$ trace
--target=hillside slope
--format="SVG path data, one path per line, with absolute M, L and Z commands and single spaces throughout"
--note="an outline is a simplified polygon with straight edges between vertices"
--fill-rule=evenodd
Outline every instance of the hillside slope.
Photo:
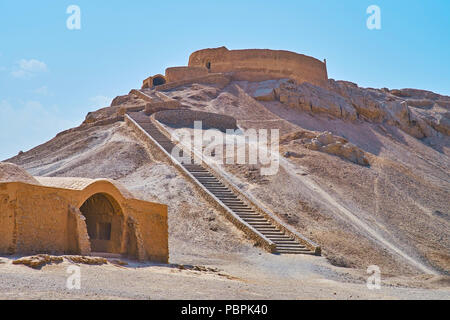
M 219 169 L 244 190 L 259 200 L 287 223 L 322 246 L 324 254 L 331 263 L 339 266 L 365 269 L 369 265 L 378 265 L 385 274 L 450 273 L 450 160 L 450 144 L 448 134 L 449 98 L 418 90 L 387 90 L 363 89 L 349 83 L 331 81 L 328 90 L 305 84 L 297 86 L 286 80 L 260 83 L 232 82 L 224 88 L 212 85 L 191 84 L 166 91 L 166 95 L 181 102 L 187 108 L 230 115 L 236 118 L 241 129 L 258 128 L 279 129 L 282 137 L 280 169 L 275 176 L 260 176 L 258 167 L 243 165 L 224 165 Z M 76 176 L 94 178 L 102 177 L 117 179 L 142 199 L 163 202 L 169 205 L 170 244 L 172 256 L 195 256 L 205 258 L 236 252 L 250 252 L 251 243 L 202 199 L 189 184 L 166 162 L 136 137 L 116 115 L 122 107 L 146 104 L 131 95 L 117 98 L 110 109 L 90 113 L 84 125 L 61 133 L 51 141 L 6 161 L 20 165 L 34 176 Z

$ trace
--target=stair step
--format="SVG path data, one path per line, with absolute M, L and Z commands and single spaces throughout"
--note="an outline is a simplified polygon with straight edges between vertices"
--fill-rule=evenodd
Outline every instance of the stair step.
M 219 196 L 217 197 L 221 200 L 236 199 L 238 198 L 235 196 L 234 197 L 228 196 Z
M 265 235 L 272 236 L 283 236 L 284 234 L 280 231 L 276 230 L 278 231 L 268 231 L 264 232 Z
M 277 240 L 282 240 L 284 239 L 289 240 L 293 240 L 289 238 L 285 235 L 281 234 L 277 235 L 268 235 L 268 237 L 272 240 L 276 241 Z
M 284 250 L 276 250 L 277 253 L 284 254 L 302 254 L 315 255 L 315 253 L 309 250 L 286 250 L 282 249 Z
M 261 217 L 245 217 L 244 220 L 247 221 L 256 223 L 258 222 L 269 223 L 265 218 Z
M 277 244 L 276 249 L 279 250 L 277 249 L 282 250 L 310 250 L 308 249 L 304 246 L 299 245 L 297 246 L 278 246 Z
M 256 214 L 253 216 L 251 216 L 243 217 L 249 221 L 253 221 L 257 222 L 255 221 L 270 222 L 268 221 L 267 220 L 267 219 L 260 215 Z
M 279 236 L 283 235 L 283 234 L 279 232 L 279 231 L 275 229 L 276 230 L 267 230 L 261 231 L 265 234 L 263 235 L 272 236 L 276 236 L 281 235 Z M 251 223 L 249 223 L 250 225 L 255 227 L 256 228 L 259 226 Z M 269 225 L 258 225 L 261 226 L 271 226 Z
M 227 187 L 221 184 L 211 185 L 204 184 L 205 187 L 213 189 L 218 189 L 218 191 L 222 191 L 230 194 L 235 195 L 234 193 L 230 191 Z
M 209 191 L 212 192 L 216 197 L 220 199 L 224 199 L 237 198 L 237 196 L 234 196 L 236 195 L 229 193 L 231 194 L 216 191 L 212 190 Z
M 235 206 L 239 205 L 240 206 L 246 207 L 246 204 L 243 202 L 237 199 L 235 201 L 225 200 L 225 198 L 223 202 L 227 202 L 225 203 Z
M 238 205 L 239 204 L 244 205 L 242 202 L 242 204 L 238 202 L 231 202 L 223 200 L 221 201 L 224 203 L 228 206 Z
M 274 227 L 266 226 L 268 227 L 255 227 L 258 231 L 263 232 L 271 231 L 276 230 Z
M 251 224 L 250 225 L 256 229 L 261 232 L 267 233 L 268 232 L 276 231 L 277 230 L 272 227 L 268 225 L 254 226 L 256 225 Z
M 255 225 L 261 224 L 262 225 L 267 225 L 274 226 L 264 218 L 256 217 L 251 217 L 249 218 L 245 218 L 246 221 L 251 223 Z
M 274 242 L 278 245 L 285 245 L 295 244 L 299 243 L 295 240 L 275 240 Z
M 258 221 L 246 220 L 245 221 L 251 225 L 256 227 L 260 226 L 262 227 L 267 226 L 271 226 L 273 225 L 268 222 L 263 220 Z

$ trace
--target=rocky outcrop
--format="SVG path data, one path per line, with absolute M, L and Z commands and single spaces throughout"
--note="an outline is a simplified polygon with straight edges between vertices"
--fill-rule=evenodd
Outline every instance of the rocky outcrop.
M 326 113 L 339 118 L 354 120 L 357 118 L 357 113 L 355 109 L 345 98 L 334 92 L 318 86 L 313 85 L 309 83 L 305 83 L 298 85 L 293 80 L 287 80 L 280 83 L 279 87 L 275 89 L 275 95 L 279 101 L 293 108 L 316 113 Z
M 308 149 L 322 152 L 338 156 L 354 163 L 365 166 L 369 165 L 369 162 L 366 156 L 366 153 L 356 146 L 349 142 L 345 138 L 333 135 L 329 132 L 315 132 L 302 130 L 294 132 L 282 137 L 281 142 L 283 144 L 297 144 Z M 285 153 L 285 157 L 297 157 L 297 153 L 289 151 Z
M 46 254 L 40 254 L 40 255 L 25 257 L 15 260 L 12 262 L 15 266 L 21 264 L 30 267 L 30 268 L 39 269 L 48 264 L 58 263 L 62 263 L 63 262 L 63 258 L 58 256 L 53 256 Z
M 82 125 L 102 125 L 109 124 L 114 122 L 123 120 L 123 117 L 126 112 L 133 111 L 139 111 L 144 109 L 146 105 L 146 101 L 139 97 L 134 94 L 130 93 L 131 94 L 116 97 L 112 102 L 110 107 L 103 108 L 93 112 L 89 112 L 86 117 Z
M 49 264 L 58 264 L 64 262 L 64 259 L 66 259 L 70 262 L 78 264 L 96 265 L 100 265 L 107 264 L 108 260 L 104 258 L 100 257 L 80 256 L 76 255 L 66 256 L 56 256 L 45 254 L 40 254 L 38 255 L 25 257 L 17 259 L 12 262 L 15 265 L 24 265 L 34 269 L 40 269 L 45 266 Z
M 393 90 L 383 89 L 362 88 L 351 82 L 329 80 L 327 88 L 321 87 L 308 83 L 297 84 L 291 80 L 286 80 L 279 83 L 278 87 L 274 88 L 275 98 L 284 104 L 292 108 L 319 114 L 325 114 L 346 120 L 354 121 L 358 119 L 378 123 L 385 123 L 399 128 L 405 132 L 419 139 L 435 136 L 441 134 L 450 135 L 450 97 L 440 95 L 427 91 L 412 89 Z

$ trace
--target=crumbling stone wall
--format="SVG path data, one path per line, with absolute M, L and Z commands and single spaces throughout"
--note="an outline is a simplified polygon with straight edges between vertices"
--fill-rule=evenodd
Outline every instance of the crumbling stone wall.
M 242 50 L 229 50 L 224 46 L 219 48 L 200 50 L 192 53 L 189 59 L 189 67 L 206 67 L 211 73 L 222 73 L 233 72 L 233 80 L 262 81 L 272 79 L 290 78 L 300 83 L 307 82 L 321 86 L 326 86 L 328 78 L 326 63 L 308 56 L 287 51 L 277 50 L 258 49 Z
M 69 206 L 68 230 L 67 234 L 68 238 L 68 254 L 79 254 L 85 256 L 91 255 L 91 245 L 87 230 L 86 222 L 86 218 L 82 214 L 78 208 L 71 206 Z
M 217 129 L 226 132 L 227 129 L 237 129 L 237 123 L 236 119 L 230 116 L 214 113 L 205 112 L 186 109 L 181 109 L 177 110 L 171 110 L 161 111 L 154 114 L 155 119 L 163 123 L 173 127 L 194 127 L 194 121 L 202 121 L 202 129 Z
M 125 212 L 129 206 L 133 208 L 133 213 L 132 217 L 135 222 L 131 225 L 134 230 L 138 248 L 143 244 L 143 248 L 145 248 L 145 259 L 147 260 L 168 263 L 169 256 L 168 231 L 167 205 L 155 204 L 135 199 L 131 199 L 125 206 Z M 138 250 L 137 258 L 141 257 L 144 255 Z M 153 214 L 159 211 L 161 212 L 158 214 Z M 142 206 L 142 204 L 146 204 L 146 206 Z M 129 219 L 128 222 L 132 222 Z
M 188 85 L 194 83 L 213 85 L 221 89 L 225 88 L 229 84 L 231 80 L 231 76 L 229 75 L 218 73 L 211 73 L 204 76 L 199 77 L 187 78 L 183 80 L 169 82 L 161 86 L 155 87 L 155 90 L 160 91 L 167 91 L 181 86 Z
M 26 187 L 18 188 L 16 192 L 15 221 L 17 228 L 16 252 L 27 253 L 38 253 L 64 254 L 67 244 L 67 239 L 64 232 L 61 232 L 67 224 L 67 219 L 68 201 L 50 189 L 37 186 Z
M 141 235 L 140 231 L 139 224 L 134 218 L 130 216 L 127 220 L 126 239 L 125 245 L 126 247 L 124 251 L 131 257 L 138 259 L 140 261 L 146 260 L 146 255 L 144 247 L 144 242 Z
M 0 252 L 11 254 L 14 252 L 16 241 L 15 219 L 15 215 L 14 208 L 16 204 L 15 199 L 11 199 L 8 191 L 5 187 L 0 185 L 0 248 Z
M 165 72 L 165 76 L 168 83 L 172 82 L 201 77 L 208 75 L 209 70 L 205 67 L 188 67 L 185 66 L 181 67 L 175 67 L 167 68 Z

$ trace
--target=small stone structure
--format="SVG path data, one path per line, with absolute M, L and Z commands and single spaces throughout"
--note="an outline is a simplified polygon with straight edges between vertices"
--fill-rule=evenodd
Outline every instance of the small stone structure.
M 88 255 L 92 253 L 121 254 L 141 261 L 146 260 L 167 263 L 169 258 L 167 209 L 166 205 L 134 199 L 133 195 L 117 182 L 101 179 L 32 177 L 22 169 L 12 164 L 0 163 L 0 254 L 34 254 L 39 253 Z
M 161 85 L 165 84 L 167 82 L 166 77 L 160 74 L 159 74 L 152 76 L 144 80 L 142 88 L 150 88 Z
M 308 82 L 318 86 L 327 86 L 328 78 L 326 62 L 304 55 L 282 50 L 255 49 L 237 50 L 230 50 L 225 47 L 205 49 L 194 52 L 190 56 L 188 66 L 180 67 L 174 67 L 166 69 L 165 76 L 159 74 L 148 78 L 144 80 L 142 88 L 154 88 L 161 85 L 162 86 L 172 83 L 190 80 L 203 79 L 210 74 L 230 74 L 233 80 L 260 81 L 275 79 L 290 79 L 294 80 L 298 83 Z

